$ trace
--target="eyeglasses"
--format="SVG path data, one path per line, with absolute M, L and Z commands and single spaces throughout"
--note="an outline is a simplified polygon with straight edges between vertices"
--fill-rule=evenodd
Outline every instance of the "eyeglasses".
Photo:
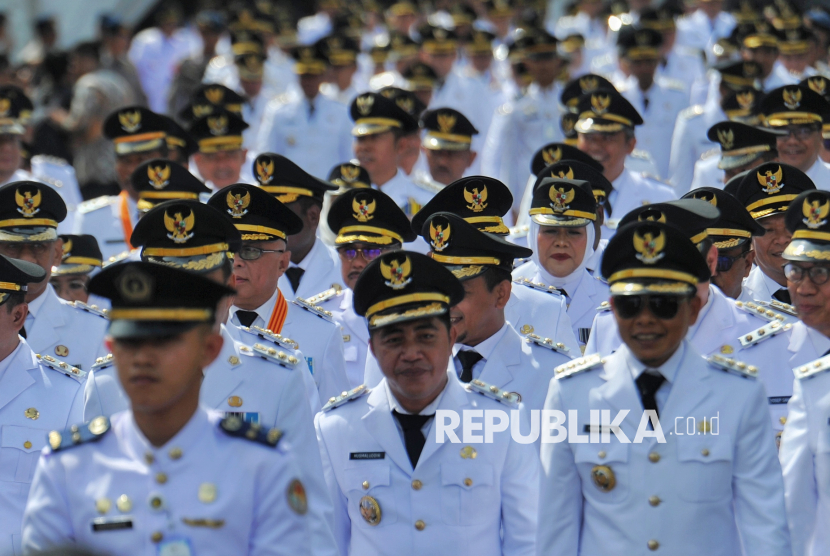
M 830 278 L 830 267 L 824 266 L 814 266 L 806 269 L 789 262 L 784 267 L 784 273 L 787 280 L 796 283 L 800 283 L 803 279 L 805 275 L 809 276 L 810 281 L 817 286 L 825 284 Z
M 250 261 L 259 259 L 263 253 L 284 253 L 286 250 L 271 250 L 263 249 L 251 246 L 242 246 L 234 255 L 234 256 L 238 255 L 241 259 Z
M 784 140 L 791 136 L 795 137 L 798 140 L 807 140 L 814 133 L 818 132 L 818 129 L 808 126 L 794 126 L 779 130 L 783 133 L 777 139 Z
M 350 261 L 354 260 L 359 254 L 368 262 L 372 261 L 383 253 L 383 250 L 379 248 L 364 249 L 354 248 L 344 248 L 337 251 L 340 254 Z
M 626 295 L 622 296 L 614 296 L 614 310 L 622 319 L 630 319 L 635 317 L 640 314 L 646 305 L 654 316 L 662 320 L 671 320 L 677 315 L 681 301 L 686 298 L 680 296 L 670 295 Z
M 736 261 L 745 257 L 751 252 L 751 249 L 736 256 L 718 255 L 717 261 L 716 272 L 728 272 L 733 266 Z

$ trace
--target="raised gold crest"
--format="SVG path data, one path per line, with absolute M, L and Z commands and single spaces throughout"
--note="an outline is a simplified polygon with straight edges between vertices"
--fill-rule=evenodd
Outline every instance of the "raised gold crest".
M 150 299 L 152 295 L 154 282 L 152 276 L 134 268 L 130 268 L 119 276 L 117 280 L 117 286 L 119 291 L 124 299 L 131 302 L 144 302 Z
M 235 194 L 229 191 L 226 197 L 226 201 L 228 208 L 227 212 L 234 218 L 240 218 L 248 213 L 247 207 L 249 206 L 251 198 L 250 197 L 250 193 L 246 191 L 243 196 L 243 193 Z
M 147 174 L 149 179 L 149 183 L 153 188 L 157 190 L 165 188 L 169 183 L 171 172 L 171 168 L 169 164 L 155 166 L 149 165 L 147 169 Z
M 567 167 L 567 171 L 559 170 L 558 173 L 551 172 L 551 177 L 558 178 L 569 179 L 573 179 L 574 175 L 573 171 L 571 167 Z
M 550 165 L 560 161 L 562 157 L 562 153 L 561 149 L 557 147 L 558 148 L 550 148 L 542 150 L 542 158 L 546 165 Z
M 633 243 L 634 247 L 637 252 L 636 258 L 645 264 L 654 264 L 666 255 L 662 252 L 665 246 L 665 234 L 661 231 L 657 237 L 654 237 L 652 233 L 646 233 L 642 236 L 635 232 L 633 238 Z
M 764 192 L 768 194 L 777 194 L 784 186 L 782 181 L 783 177 L 783 169 L 779 166 L 777 171 L 774 173 L 768 170 L 762 175 L 760 171 L 756 172 L 756 177 Z
M 222 116 L 210 117 L 207 120 L 207 124 L 211 135 L 216 136 L 220 136 L 225 135 L 228 130 L 228 118 L 224 115 L 220 115 Z
M 359 200 L 355 197 L 352 202 L 353 216 L 358 222 L 367 222 L 374 218 L 374 212 L 376 208 L 376 201 L 372 199 L 361 199 Z
M 753 91 L 747 91 L 743 92 L 737 93 L 736 98 L 739 106 L 744 110 L 751 110 L 752 106 L 755 101 L 755 95 Z
M 218 105 L 222 103 L 224 96 L 224 89 L 217 87 L 211 87 L 205 90 L 205 97 L 208 101 L 214 105 Z
M 209 104 L 202 104 L 204 105 L 197 104 L 192 105 L 192 112 L 194 117 L 198 119 L 204 117 L 213 113 L 213 106 Z
M 0 98 L 0 117 L 7 117 L 9 113 L 11 106 L 11 101 L 7 98 Z
M 574 128 L 575 123 L 575 119 L 568 117 L 563 117 L 561 120 L 561 127 L 563 132 L 567 135 L 571 134 Z
M 436 28 L 433 33 L 436 40 L 441 41 L 446 40 L 447 36 L 447 32 L 442 28 Z
M 475 448 L 471 446 L 466 446 L 460 450 L 460 455 L 462 459 L 476 459 L 477 455 L 477 452 Z
M 395 99 L 396 104 L 404 111 L 410 114 L 414 111 L 414 102 L 412 98 L 402 96 Z
M 256 172 L 259 183 L 264 185 L 270 183 L 274 176 L 275 165 L 273 160 L 269 158 L 265 158 L 256 161 Z
M 590 93 L 594 91 L 598 88 L 598 81 L 596 77 L 590 76 L 586 76 L 579 79 L 579 85 L 582 92 L 584 94 Z
M 549 197 L 552 202 L 551 206 L 555 212 L 562 213 L 569 209 L 569 203 L 572 202 L 576 194 L 574 188 L 559 187 L 561 188 L 551 187 L 549 190 Z
M 723 150 L 731 150 L 734 146 L 734 133 L 732 129 L 728 129 L 724 130 L 717 130 L 717 135 L 718 139 L 722 146 Z
M 382 515 L 381 509 L 379 504 L 375 498 L 371 496 L 363 496 L 359 502 L 359 507 L 360 513 L 364 520 L 371 525 L 374 526 L 378 525 L 381 521 Z
M 616 480 L 614 472 L 609 466 L 601 465 L 597 465 L 592 468 L 591 473 L 592 481 L 599 490 L 603 492 L 608 492 L 614 489 L 616 485 Z
M 638 46 L 648 46 L 650 43 L 650 35 L 646 32 L 637 32 L 635 35 L 635 40 Z
M 826 89 L 826 79 L 821 76 L 815 76 L 809 78 L 807 82 L 810 89 L 817 93 L 821 95 L 825 95 Z
M 357 107 L 358 111 L 361 115 L 365 116 L 371 113 L 372 108 L 374 101 L 374 97 L 370 95 L 365 95 L 357 97 L 356 102 Z
M 820 200 L 808 201 L 806 198 L 803 203 L 802 210 L 804 217 L 803 222 L 811 229 L 815 229 L 819 228 L 827 223 L 827 217 L 830 212 L 830 201 L 820 204 Z
M 141 112 L 137 110 L 129 111 L 120 112 L 118 115 L 119 122 L 123 130 L 129 133 L 133 133 L 139 130 L 141 126 Z
M 430 236 L 431 240 L 430 243 L 434 251 L 443 251 L 448 245 L 451 234 L 451 228 L 448 222 L 445 227 L 441 225 L 435 226 L 434 222 L 430 222 Z
M 32 217 L 40 211 L 39 207 L 42 201 L 42 195 L 39 189 L 35 189 L 34 191 L 26 191 L 18 188 L 15 193 L 15 201 L 18 207 L 17 211 L 25 217 L 30 218 Z
M 784 104 L 788 109 L 793 110 L 799 108 L 802 97 L 802 91 L 799 89 L 787 89 L 785 88 L 782 93 L 783 100 Z
M 171 217 L 167 211 L 164 215 L 164 225 L 168 232 L 167 237 L 176 243 L 185 243 L 195 235 L 191 231 L 195 224 L 195 215 L 191 212 L 188 216 L 183 217 L 181 212 L 177 212 Z
M 355 181 L 359 178 L 360 173 L 359 168 L 354 166 L 348 165 L 341 165 L 341 176 L 344 181 L 351 183 Z
M 591 104 L 593 112 L 597 115 L 602 115 L 606 113 L 610 105 L 611 99 L 609 95 L 601 94 L 595 94 L 591 96 Z
M 464 199 L 468 204 L 466 208 L 476 213 L 482 212 L 487 206 L 488 192 L 486 186 L 482 185 L 481 191 L 479 193 L 479 188 L 473 188 L 472 192 L 468 191 L 465 186 L 464 193 Z
M 440 132 L 445 133 L 450 133 L 452 132 L 457 120 L 456 116 L 450 113 L 439 113 L 437 116 L 437 121 L 439 128 Z
M 380 266 L 381 275 L 386 279 L 385 285 L 395 290 L 402 289 L 408 285 L 412 280 L 410 276 L 412 271 L 412 266 L 409 257 L 405 257 L 402 263 L 395 258 L 388 265 L 381 259 Z

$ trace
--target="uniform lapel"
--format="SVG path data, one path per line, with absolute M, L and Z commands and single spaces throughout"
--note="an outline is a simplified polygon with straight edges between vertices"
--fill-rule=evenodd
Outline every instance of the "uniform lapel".
M 488 384 L 504 388 L 515 379 L 514 372 L 518 371 L 521 362 L 522 340 L 512 327 L 508 326 L 503 336 L 495 346 L 490 357 L 486 362 L 479 379 Z
M 371 409 L 364 415 L 362 419 L 367 430 L 384 449 L 389 458 L 394 462 L 407 474 L 411 473 L 412 467 L 400 433 L 395 423 L 391 408 L 389 404 L 384 384 L 382 383 L 372 390 L 367 401 Z
M 583 270 L 583 274 L 576 293 L 572 298 L 571 303 L 568 309 L 568 315 L 572 323 L 577 323 L 581 317 L 590 311 L 595 310 L 597 304 L 594 303 L 593 297 L 596 293 L 596 287 L 593 282 L 594 280 L 587 271 Z
M 31 331 L 27 330 L 27 339 L 30 343 L 30 346 L 35 353 L 44 353 L 47 348 L 57 343 L 61 333 L 59 329 L 65 326 L 64 315 L 59 298 L 50 285 L 42 295 L 46 296 L 43 304 L 40 308 Z
M 454 376 L 450 376 L 442 398 L 436 410 L 445 410 L 456 411 L 460 415 L 465 407 L 469 405 L 466 390 Z M 437 428 L 435 420 L 433 419 L 424 448 L 419 458 L 417 466 L 424 467 L 426 461 L 439 450 L 441 446 L 448 442 L 447 438 L 444 439 L 444 443 L 439 444 L 437 441 Z
M 617 410 L 630 410 L 623 422 L 629 427 L 623 427 L 626 434 L 637 429 L 641 418 L 643 407 L 632 377 L 625 360 L 622 348 L 606 359 L 605 369 L 601 377 L 608 382 L 596 389 L 601 399 Z
M 6 405 L 15 398 L 22 392 L 36 383 L 29 371 L 37 367 L 37 363 L 32 350 L 22 341 L 19 348 L 0 379 L 0 409 Z
M 202 387 L 203 397 L 203 403 L 212 408 L 220 407 L 228 395 L 235 390 L 243 381 L 242 374 L 233 371 L 240 369 L 242 362 L 234 342 L 227 331 L 223 331 L 222 335 L 225 342 L 219 356 L 206 370 L 205 377 Z M 235 361 L 235 364 L 230 361 Z
M 710 353 L 732 339 L 731 329 L 735 326 L 734 316 L 728 301 L 725 297 L 717 288 L 710 285 L 709 294 L 712 302 L 706 314 L 695 331 L 694 338 L 688 338 L 700 352 L 706 354 Z
M 709 374 L 700 368 L 706 364 L 700 355 L 690 343 L 686 343 L 686 352 L 679 366 L 666 403 L 661 414 L 661 420 L 671 426 L 674 422 L 675 417 L 685 418 L 691 416 L 698 405 L 712 397 L 713 393 L 707 381 Z

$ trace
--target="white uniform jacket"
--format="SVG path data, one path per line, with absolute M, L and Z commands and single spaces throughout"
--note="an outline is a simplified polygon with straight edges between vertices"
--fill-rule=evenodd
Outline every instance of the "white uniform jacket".
M 301 277 L 298 291 L 294 292 L 287 275 L 281 276 L 278 282 L 278 286 L 288 300 L 298 297 L 306 299 L 331 287 L 335 284 L 343 285 L 340 260 L 335 250 L 324 244 L 321 239 L 317 238 L 313 246 L 299 266 L 305 270 Z

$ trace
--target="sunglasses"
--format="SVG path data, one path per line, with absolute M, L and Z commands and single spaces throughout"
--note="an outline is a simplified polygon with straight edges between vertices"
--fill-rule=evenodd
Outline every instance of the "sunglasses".
M 614 309 L 620 318 L 627 319 L 633 318 L 640 314 L 647 305 L 650 312 L 659 319 L 664 320 L 671 320 L 677 315 L 680 304 L 686 297 L 671 295 L 631 295 L 627 296 L 614 296 Z
M 816 285 L 824 285 L 830 278 L 830 267 L 824 266 L 814 266 L 807 269 L 798 266 L 788 262 L 784 267 L 784 272 L 787 280 L 796 283 L 800 283 L 804 278 L 806 273 L 812 283 Z
M 722 255 L 718 255 L 717 261 L 716 272 L 725 272 L 730 271 L 736 261 L 745 257 L 752 251 L 750 250 L 733 257 L 734 256 Z
M 362 249 L 356 248 L 344 248 L 337 251 L 340 254 L 350 261 L 354 260 L 359 254 L 368 262 L 372 261 L 383 253 L 383 250 L 379 248 Z

